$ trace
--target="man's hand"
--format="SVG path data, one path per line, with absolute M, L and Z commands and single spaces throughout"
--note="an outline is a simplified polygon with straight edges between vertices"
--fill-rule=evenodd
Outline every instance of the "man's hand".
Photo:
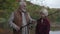
M 17 31 L 20 30 L 20 27 L 16 25 L 16 24 L 11 22 L 10 24 L 9 22 L 10 27 L 11 27 Z
M 20 29 L 20 27 L 19 26 L 15 26 L 14 30 L 15 29 L 17 31 L 21 30 Z
M 31 24 L 34 24 L 38 22 L 35 20 L 30 21 L 33 23 Z

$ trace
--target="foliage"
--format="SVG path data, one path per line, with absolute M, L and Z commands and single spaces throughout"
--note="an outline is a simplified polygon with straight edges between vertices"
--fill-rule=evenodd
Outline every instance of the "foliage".
M 8 26 L 8 20 L 12 12 L 16 10 L 17 6 L 19 6 L 19 3 L 18 2 L 16 2 L 16 0 L 0 0 L 0 2 L 1 4 L 0 4 L 0 24 L 2 24 L 2 25 L 0 25 L 1 26 L 4 27 L 4 29 L 8 29 L 10 27 Z M 3 22 L 4 21 L 4 23 Z M 2 23 L 1 23 L 2 22 Z M 3 24 L 2 23 L 3 23 Z
M 0 0 L 1 3 L 0 8 L 0 14 L 4 14 L 2 15 L 0 15 L 0 17 L 2 17 L 8 19 L 8 18 L 11 13 L 12 12 L 17 8 L 18 4 L 19 3 L 15 1 L 17 0 L 1 0 L 3 1 Z M 1 10 L 2 10 L 2 11 L 1 12 Z
M 18 1 L 17 3 L 16 0 L 0 0 L 1 4 L 0 7 L 1 5 L 0 10 L 0 18 L 3 18 L 8 19 L 11 13 L 12 12 L 16 10 L 16 9 L 19 5 Z M 30 14 L 32 18 L 37 19 L 39 19 L 40 15 L 39 17 L 39 12 L 42 7 L 37 5 L 35 5 L 29 2 L 27 2 L 27 7 L 26 5 L 27 10 Z M 56 14 L 49 16 L 50 20 L 53 21 L 60 21 L 59 17 L 60 17 L 59 15 L 60 13 L 56 13 Z M 50 9 L 48 6 L 47 8 L 49 12 L 49 14 L 53 13 L 58 9 Z
M 37 19 L 39 18 L 39 10 L 42 8 L 40 6 L 31 4 L 32 3 L 27 2 L 27 10 L 30 14 L 32 18 Z

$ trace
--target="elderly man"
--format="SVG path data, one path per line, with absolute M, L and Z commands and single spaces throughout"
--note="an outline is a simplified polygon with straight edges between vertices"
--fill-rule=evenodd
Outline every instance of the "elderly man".
M 21 27 L 22 26 L 27 25 L 29 22 L 30 20 L 31 22 L 35 20 L 31 19 L 31 18 L 28 12 L 26 12 L 26 4 L 23 0 L 22 2 L 21 0 L 19 8 L 16 10 L 18 11 L 12 12 L 11 18 L 10 16 L 9 23 L 10 25 L 13 29 L 13 34 L 29 34 L 28 31 L 28 26 L 23 27 L 25 28 L 20 29 Z

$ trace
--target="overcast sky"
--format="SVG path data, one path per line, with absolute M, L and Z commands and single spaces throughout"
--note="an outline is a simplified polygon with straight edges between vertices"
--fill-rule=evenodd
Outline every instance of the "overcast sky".
M 51 8 L 60 8 L 60 0 L 27 0 L 34 4 L 40 5 L 49 6 Z M 41 4 L 41 2 L 42 2 L 42 3 Z

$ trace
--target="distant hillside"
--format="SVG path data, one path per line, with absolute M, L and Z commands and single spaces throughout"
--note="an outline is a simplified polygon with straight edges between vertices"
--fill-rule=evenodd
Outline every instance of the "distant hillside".
M 27 2 L 27 11 L 29 11 L 32 17 L 36 19 L 40 18 L 39 17 L 39 12 L 43 6 L 41 6 L 35 5 L 29 2 Z M 59 13 L 58 11 L 60 11 L 60 10 L 60 9 L 56 9 L 54 8 L 50 9 L 49 7 L 46 7 L 49 12 L 49 14 L 51 14 L 57 11 L 55 14 L 49 16 L 50 20 L 54 22 L 54 21 L 58 21 L 56 22 L 60 21 L 60 12 Z
M 5 4 L 4 3 L 2 7 L 5 7 L 5 8 L 1 8 L 1 10 L 0 10 L 0 14 L 2 14 L 2 15 L 0 15 L 0 17 L 7 18 L 8 20 L 9 14 L 11 14 L 11 12 L 15 11 L 19 5 L 19 3 L 15 1 L 13 1 L 11 0 L 11 1 L 6 1 Z M 26 8 L 27 8 L 27 11 L 29 12 L 32 18 L 34 18 L 34 19 L 39 19 L 39 12 L 41 10 L 42 7 L 44 7 L 44 6 L 38 6 L 38 5 L 35 5 L 29 2 L 26 2 L 27 4 Z M 57 13 L 50 16 L 49 17 L 51 21 L 60 21 L 60 15 L 59 16 L 60 12 L 59 13 Z M 49 14 L 56 12 L 56 11 L 60 11 L 60 9 L 55 9 L 55 8 L 50 9 L 49 7 L 46 7 L 49 12 Z M 11 3 L 9 4 L 9 3 Z M 12 4 L 10 5 L 10 4 Z M 13 2 L 13 3 L 12 2 Z

